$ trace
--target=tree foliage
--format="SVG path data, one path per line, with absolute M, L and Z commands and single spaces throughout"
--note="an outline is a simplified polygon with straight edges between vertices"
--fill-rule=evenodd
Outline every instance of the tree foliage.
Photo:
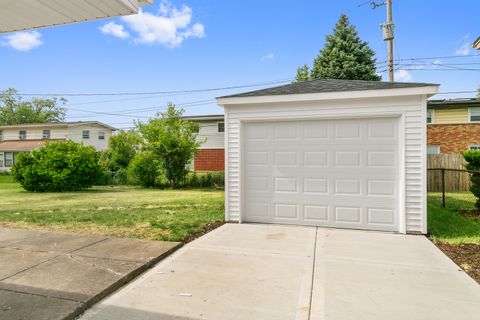
M 94 147 L 81 145 L 72 141 L 64 142 L 49 142 L 44 146 L 29 153 L 20 153 L 11 171 L 14 178 L 21 184 L 23 188 L 29 191 L 47 192 L 77 191 L 87 189 L 96 183 L 102 175 L 102 170 L 98 160 L 99 156 Z
M 152 153 L 147 151 L 143 151 L 136 154 L 131 161 L 128 168 L 127 172 L 128 176 L 132 183 L 141 185 L 143 187 L 147 188 L 151 188 L 159 185 L 162 179 L 163 175 L 159 161 L 157 157 Z
M 63 121 L 65 117 L 66 111 L 61 105 L 64 105 L 67 101 L 63 98 L 59 99 L 55 98 L 51 99 L 46 99 L 34 98 L 30 101 L 23 101 L 15 89 L 10 88 L 0 93 L 0 125 L 11 125 L 29 123 L 41 123 Z
M 158 113 L 156 118 L 152 118 L 146 123 L 138 123 L 138 127 L 141 134 L 145 140 L 146 149 L 152 153 L 158 159 L 168 181 L 172 187 L 177 187 L 184 181 L 188 171 L 188 166 L 197 152 L 202 142 L 197 141 L 198 124 L 188 121 L 182 119 L 183 110 L 177 108 L 170 102 L 166 112 Z
M 307 64 L 306 64 L 301 67 L 297 68 L 297 73 L 294 82 L 301 82 L 309 80 L 311 80 L 311 73 L 310 69 Z
M 113 171 L 117 171 L 121 169 L 126 169 L 129 165 L 130 161 L 132 160 L 139 150 L 141 145 L 142 139 L 138 132 L 134 130 L 130 130 L 126 131 L 122 130 L 110 138 L 109 143 L 109 148 L 106 155 L 108 168 Z
M 350 24 L 348 17 L 343 13 L 336 24 L 332 34 L 327 36 L 325 45 L 314 60 L 311 72 L 305 65 L 297 70 L 297 74 L 296 81 L 303 81 L 311 79 L 335 79 L 358 80 L 365 80 L 378 81 L 382 79 L 376 72 L 376 67 L 375 52 L 369 47 L 367 42 L 361 40 L 354 26 Z
M 475 172 L 471 174 L 470 179 L 471 181 L 470 190 L 474 195 L 477 199 L 475 204 L 476 208 L 480 210 L 480 173 L 475 173 L 480 171 L 480 150 L 471 150 L 465 151 L 462 155 L 466 161 L 465 168 Z

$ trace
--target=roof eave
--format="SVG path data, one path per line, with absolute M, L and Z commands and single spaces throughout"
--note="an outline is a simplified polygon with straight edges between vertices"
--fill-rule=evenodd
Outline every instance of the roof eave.
M 301 94 L 275 95 L 256 96 L 242 97 L 221 97 L 216 99 L 218 105 L 223 106 L 227 105 L 244 104 L 275 103 L 288 102 L 313 101 L 331 100 L 342 99 L 363 99 L 368 98 L 391 97 L 421 95 L 425 95 L 426 97 L 430 97 L 438 93 L 438 89 L 439 85 L 433 85 L 405 88 L 399 88 L 370 90 L 346 91 Z

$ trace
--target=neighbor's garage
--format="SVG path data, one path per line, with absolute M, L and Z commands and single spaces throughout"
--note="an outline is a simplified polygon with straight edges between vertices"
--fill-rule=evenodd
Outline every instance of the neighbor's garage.
M 225 108 L 226 160 L 226 219 L 250 222 L 292 224 L 402 232 L 426 232 L 425 181 L 425 155 L 426 99 L 437 91 L 437 85 L 412 83 L 396 83 L 340 80 L 316 80 L 219 98 L 217 102 Z

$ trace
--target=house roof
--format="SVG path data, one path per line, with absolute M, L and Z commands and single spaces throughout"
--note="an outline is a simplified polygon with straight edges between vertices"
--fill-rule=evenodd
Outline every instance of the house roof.
M 480 37 L 478 37 L 472 45 L 472 47 L 478 50 L 480 50 Z
M 478 98 L 467 98 L 463 99 L 454 99 L 432 100 L 428 100 L 427 102 L 428 108 L 442 108 L 449 107 L 447 108 L 458 107 L 479 106 L 480 106 L 480 99 Z
M 47 140 L 8 140 L 10 141 L 0 141 L 0 151 L 31 151 L 35 149 L 39 148 L 44 145 Z M 54 140 L 48 140 L 49 141 L 56 141 Z M 56 140 L 59 141 L 64 141 L 62 140 Z
M 0 1 L 0 33 L 12 32 L 15 31 L 81 22 L 111 17 L 138 13 L 140 6 L 151 4 L 153 0 L 104 0 L 100 1 L 78 0 L 44 0 L 40 1 L 22 0 L 16 0 L 14 1 Z
M 8 125 L 0 126 L 0 129 L 17 128 L 43 127 L 64 127 L 80 125 L 96 125 L 111 129 L 112 130 L 117 130 L 117 129 L 111 126 L 98 121 L 77 121 L 75 122 L 58 122 L 36 123 L 31 123 L 12 125 Z
M 222 114 L 219 114 L 215 115 L 205 115 L 189 116 L 185 116 L 181 118 L 185 120 L 196 121 L 204 121 L 213 120 L 211 121 L 218 120 L 222 120 L 224 119 L 224 115 Z
M 223 96 L 216 99 L 229 98 L 252 97 L 283 95 L 300 94 L 323 93 L 338 92 L 355 91 L 376 90 L 389 89 L 412 88 L 432 86 L 438 86 L 438 84 L 420 83 L 390 82 L 374 81 L 352 80 L 320 79 L 313 80 L 295 83 L 259 90 L 243 93 Z

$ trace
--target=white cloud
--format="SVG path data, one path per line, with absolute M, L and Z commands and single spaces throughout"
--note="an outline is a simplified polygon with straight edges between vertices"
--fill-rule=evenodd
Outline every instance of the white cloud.
M 274 53 L 270 53 L 268 54 L 267 54 L 261 57 L 261 60 L 264 61 L 269 60 L 273 60 L 275 57 Z
M 5 46 L 8 46 L 16 50 L 23 51 L 28 51 L 33 49 L 43 44 L 41 37 L 42 36 L 39 32 L 35 31 L 21 31 L 8 35 L 3 38 L 6 40 L 0 43 Z
M 410 72 L 406 70 L 398 70 L 398 71 L 394 73 L 395 81 L 403 82 L 407 82 L 412 80 L 412 76 Z
M 99 28 L 103 34 L 109 34 L 116 37 L 121 39 L 125 39 L 129 37 L 130 35 L 125 29 L 123 25 L 118 24 L 114 22 L 109 22 Z
M 168 1 L 161 1 L 157 14 L 141 11 L 135 15 L 122 17 L 121 19 L 132 32 L 135 33 L 134 42 L 140 44 L 161 44 L 170 47 L 177 47 L 181 45 L 183 41 L 189 38 L 201 38 L 205 36 L 204 26 L 200 23 L 196 23 L 192 24 L 192 18 L 193 12 L 191 8 L 185 5 L 179 9 L 174 6 Z
M 470 38 L 470 34 L 468 34 L 463 37 L 463 38 L 461 46 L 455 51 L 455 54 L 458 55 L 465 56 L 471 54 L 472 52 L 471 44 L 472 42 Z

